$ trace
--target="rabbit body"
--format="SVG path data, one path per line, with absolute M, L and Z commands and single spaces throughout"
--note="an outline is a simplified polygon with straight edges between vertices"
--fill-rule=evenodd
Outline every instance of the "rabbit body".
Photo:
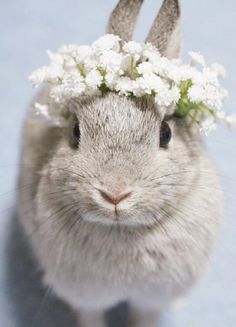
M 222 198 L 217 176 L 211 163 L 206 157 L 200 140 L 193 131 L 179 122 L 174 124 L 172 141 L 168 149 L 158 148 L 158 138 L 160 125 L 158 111 L 148 104 L 137 104 L 125 97 L 109 94 L 105 98 L 90 100 L 86 103 L 75 104 L 81 127 L 81 139 L 79 149 L 70 148 L 68 140 L 68 128 L 62 129 L 28 120 L 25 125 L 20 180 L 19 208 L 23 224 L 30 237 L 37 256 L 44 272 L 45 283 L 75 308 L 94 311 L 106 309 L 126 299 L 135 307 L 147 308 L 154 311 L 162 310 L 171 301 L 185 294 L 202 272 L 208 260 L 210 249 L 215 239 L 222 214 Z M 99 181 L 101 185 L 120 188 L 132 186 L 134 196 L 121 205 L 121 214 L 118 223 L 112 215 L 111 205 L 104 203 L 94 191 Z M 109 139 L 108 125 L 114 133 L 113 141 Z M 48 91 L 44 91 L 39 100 L 44 102 Z M 89 127 L 85 125 L 93 116 L 94 122 Z M 93 129 L 98 125 L 101 134 L 96 137 L 99 132 Z M 121 138 L 123 143 L 113 147 Z M 93 145 L 88 152 L 89 145 L 93 138 Z
M 69 126 L 62 128 L 48 125 L 36 120 L 26 119 L 23 134 L 21 165 L 19 180 L 19 207 L 20 219 L 31 241 L 35 254 L 44 273 L 44 280 L 57 294 L 79 312 L 80 323 L 84 327 L 104 327 L 103 311 L 122 301 L 128 301 L 131 305 L 131 325 L 143 327 L 155 327 L 160 312 L 172 301 L 185 295 L 202 273 L 208 261 L 210 250 L 216 238 L 222 215 L 222 195 L 217 175 L 211 162 L 206 155 L 198 132 L 193 126 L 189 127 L 183 119 L 169 118 L 168 122 L 172 130 L 172 139 L 167 148 L 160 147 L 161 116 L 155 104 L 147 100 L 134 100 L 111 93 L 105 96 L 86 99 L 78 99 L 69 104 L 73 113 L 69 119 Z M 172 34 L 179 30 L 177 1 L 166 0 L 158 17 L 174 14 L 172 27 L 178 26 Z M 180 50 L 176 45 L 171 47 L 166 39 L 161 38 L 161 48 L 170 58 Z M 125 192 L 126 198 L 115 206 L 104 194 L 120 194 Z M 72 146 L 73 140 L 72 133 L 75 122 L 79 122 L 80 136 L 78 147 Z M 50 89 L 44 89 L 35 101 L 46 104 Z M 127 1 L 121 1 L 113 14 L 113 18 L 117 16 L 117 10 L 124 14 L 124 7 L 128 6 Z M 141 1 L 131 0 L 129 10 L 137 15 L 138 11 L 133 10 L 133 6 Z M 150 37 L 154 38 L 157 27 L 154 23 Z M 114 20 L 110 19 L 110 25 L 114 30 Z M 162 30 L 165 24 L 161 24 Z

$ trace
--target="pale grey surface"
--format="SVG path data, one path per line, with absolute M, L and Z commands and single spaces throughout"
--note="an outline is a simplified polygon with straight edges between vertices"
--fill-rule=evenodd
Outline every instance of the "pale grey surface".
M 17 162 L 20 139 L 20 129 L 27 106 L 34 92 L 26 79 L 31 70 L 47 62 L 45 50 L 49 48 L 55 50 L 63 43 L 77 42 L 83 44 L 90 43 L 103 33 L 108 15 L 116 1 L 112 0 L 87 1 L 75 0 L 59 0 L 55 1 L 45 0 L 12 0 L 0 1 L 0 95 L 1 106 L 0 113 L 0 327 L 74 327 L 73 320 L 67 307 L 55 300 L 47 300 L 39 307 L 45 292 L 38 282 L 40 274 L 31 262 L 25 243 L 15 223 L 14 202 L 14 185 L 18 167 Z M 228 132 L 225 128 L 221 128 L 207 140 L 209 152 L 218 166 L 226 194 L 226 223 L 210 269 L 189 298 L 187 305 L 182 309 L 166 317 L 164 325 L 170 327 L 221 327 L 236 326 L 236 212 L 235 208 L 236 194 L 236 132 Z M 225 84 L 232 96 L 225 107 L 230 111 L 236 110 L 236 44 L 235 40 L 236 28 L 236 0 L 183 0 L 183 18 L 184 38 L 183 51 L 185 59 L 187 50 L 201 50 L 209 62 L 217 61 L 225 65 L 228 74 Z M 146 0 L 136 33 L 136 40 L 142 40 L 160 4 L 158 0 Z M 122 326 L 118 319 L 116 326 Z

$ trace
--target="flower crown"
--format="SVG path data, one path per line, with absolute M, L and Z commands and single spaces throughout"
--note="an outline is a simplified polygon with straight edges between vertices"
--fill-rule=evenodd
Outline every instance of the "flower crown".
M 230 126 L 236 125 L 234 116 L 227 116 L 222 109 L 223 104 L 228 95 L 227 91 L 220 85 L 219 78 L 223 78 L 225 74 L 224 68 L 216 63 L 207 68 L 204 58 L 200 53 L 190 52 L 191 64 L 184 64 L 179 60 L 170 60 L 160 55 L 157 49 L 151 43 L 143 44 L 132 41 L 123 44 L 118 36 L 111 34 L 107 34 L 97 40 L 90 46 L 67 45 L 60 48 L 57 53 L 47 52 L 51 61 L 50 66 L 44 66 L 31 74 L 30 79 L 35 87 L 44 84 L 50 85 L 50 104 L 35 104 L 38 113 L 48 117 L 48 105 L 53 103 L 62 108 L 69 99 L 84 96 L 104 95 L 108 92 L 114 92 L 122 96 L 135 97 L 152 96 L 163 115 L 172 115 L 182 118 L 186 118 L 199 124 L 200 132 L 207 134 L 215 128 L 218 122 L 224 121 Z

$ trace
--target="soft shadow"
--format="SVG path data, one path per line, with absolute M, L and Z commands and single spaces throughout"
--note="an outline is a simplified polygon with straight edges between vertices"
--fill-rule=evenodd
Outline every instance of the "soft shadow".
M 43 286 L 41 281 L 42 275 L 34 258 L 27 239 L 18 221 L 16 212 L 9 223 L 9 233 L 6 246 L 6 285 L 9 301 L 12 305 L 13 312 L 17 327 L 78 327 L 75 317 L 71 309 L 62 301 L 54 295 L 50 294 L 45 298 L 45 294 L 47 293 L 47 289 Z M 123 304 L 117 308 L 110 310 L 106 315 L 106 319 L 109 327 L 126 327 L 127 313 L 127 305 Z

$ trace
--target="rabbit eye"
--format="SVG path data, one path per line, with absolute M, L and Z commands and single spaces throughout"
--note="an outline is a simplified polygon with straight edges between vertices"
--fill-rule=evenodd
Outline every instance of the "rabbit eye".
M 169 143 L 171 139 L 172 135 L 171 129 L 170 128 L 167 122 L 163 121 L 161 124 L 160 133 L 160 146 L 162 147 L 166 147 Z
M 74 125 L 73 130 L 73 140 L 76 146 L 77 145 L 78 145 L 80 138 L 80 131 L 79 124 L 78 122 Z

